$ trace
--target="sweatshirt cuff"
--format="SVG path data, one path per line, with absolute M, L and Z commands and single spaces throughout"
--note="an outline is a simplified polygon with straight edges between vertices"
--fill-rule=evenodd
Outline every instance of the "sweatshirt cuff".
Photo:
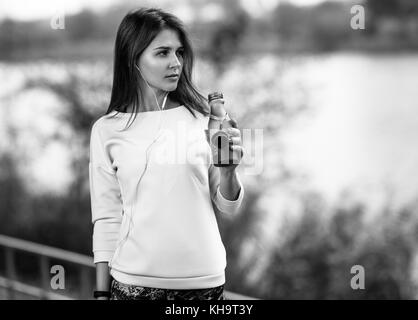
M 229 214 L 235 214 L 238 210 L 241 205 L 244 195 L 244 189 L 242 183 L 238 180 L 240 187 L 240 189 L 238 197 L 236 200 L 229 200 L 224 197 L 221 193 L 220 191 L 220 187 L 218 185 L 217 192 L 217 199 L 218 209 L 223 212 Z
M 110 262 L 114 254 L 114 251 L 94 251 L 93 253 L 94 257 L 93 261 L 94 263 L 103 262 Z

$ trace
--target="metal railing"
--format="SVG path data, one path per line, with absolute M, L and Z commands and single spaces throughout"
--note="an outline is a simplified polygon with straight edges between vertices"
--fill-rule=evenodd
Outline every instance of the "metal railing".
M 0 235 L 0 248 L 4 249 L 5 277 L 0 276 L 0 287 L 3 291 L 3 296 L 0 291 L 0 299 L 19 299 L 19 296 L 32 297 L 39 299 L 92 299 L 92 293 L 94 286 L 94 274 L 95 266 L 93 262 L 93 258 L 88 256 L 61 249 L 40 244 L 3 235 Z M 76 290 L 61 290 L 63 289 L 52 290 L 51 285 L 51 260 L 58 261 L 72 265 L 79 270 L 78 277 L 78 285 Z M 28 253 L 34 256 L 38 261 L 37 269 L 38 267 L 40 277 L 36 284 L 28 284 L 20 280 L 17 270 L 16 259 L 16 253 L 20 251 Z M 251 300 L 256 298 L 241 295 L 233 292 L 225 291 L 225 295 L 228 300 Z M 74 277 L 71 278 L 74 282 Z
M 7 299 L 15 299 L 19 293 L 22 294 L 42 299 L 70 299 L 79 298 L 86 299 L 90 298 L 93 285 L 92 278 L 89 274 L 94 268 L 93 258 L 73 252 L 7 236 L 0 235 L 0 247 L 4 248 L 5 273 L 5 277 L 0 277 L 0 287 L 5 289 L 5 295 Z M 51 281 L 50 265 L 52 259 L 76 266 L 78 270 L 79 282 L 79 289 L 74 295 L 58 293 L 66 290 L 52 290 L 50 281 Z M 38 269 L 38 275 L 40 275 L 37 285 L 32 285 L 21 282 L 18 276 L 16 261 L 16 253 L 20 251 L 28 253 L 35 257 L 38 265 L 32 266 L 34 270 Z

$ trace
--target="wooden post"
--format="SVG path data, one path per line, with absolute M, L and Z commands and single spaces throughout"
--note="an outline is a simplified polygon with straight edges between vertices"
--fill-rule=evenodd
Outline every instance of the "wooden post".
M 41 284 L 42 292 L 41 299 L 47 300 L 48 298 L 48 294 L 50 287 L 50 276 L 49 263 L 49 259 L 47 256 L 41 255 L 40 258 L 40 264 L 41 280 Z
M 80 292 L 81 299 L 90 299 L 92 294 L 91 295 L 90 289 L 90 285 L 89 270 L 85 267 L 81 267 L 80 279 L 81 293 Z
M 13 248 L 7 247 L 5 247 L 6 272 L 6 276 L 9 280 L 7 291 L 7 293 L 8 299 L 13 300 L 15 297 L 14 281 L 16 281 L 16 272 L 15 265 L 14 252 Z

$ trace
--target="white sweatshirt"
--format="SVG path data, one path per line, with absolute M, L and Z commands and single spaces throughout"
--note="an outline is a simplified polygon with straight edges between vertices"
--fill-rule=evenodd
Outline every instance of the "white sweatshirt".
M 208 118 L 195 111 L 197 120 L 184 106 L 171 109 L 139 113 L 129 129 L 122 131 L 131 114 L 113 112 L 100 118 L 93 124 L 91 132 L 89 173 L 93 232 L 93 244 L 94 262 L 109 262 L 112 277 L 123 283 L 149 287 L 173 289 L 198 289 L 214 287 L 225 283 L 226 253 L 219 231 L 212 203 L 225 215 L 232 216 L 237 213 L 245 193 L 237 171 L 237 177 L 241 188 L 236 200 L 230 201 L 224 198 L 219 190 L 219 170 L 213 166 L 210 147 L 207 142 L 204 130 L 208 128 Z M 148 147 L 148 164 L 146 167 L 146 151 Z

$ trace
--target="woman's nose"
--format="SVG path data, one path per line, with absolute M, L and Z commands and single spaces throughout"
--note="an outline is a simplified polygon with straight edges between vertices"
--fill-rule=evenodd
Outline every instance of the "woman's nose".
M 179 59 L 176 54 L 173 54 L 173 56 L 170 62 L 170 67 L 172 68 L 176 67 L 180 67 L 181 65 L 181 63 Z

